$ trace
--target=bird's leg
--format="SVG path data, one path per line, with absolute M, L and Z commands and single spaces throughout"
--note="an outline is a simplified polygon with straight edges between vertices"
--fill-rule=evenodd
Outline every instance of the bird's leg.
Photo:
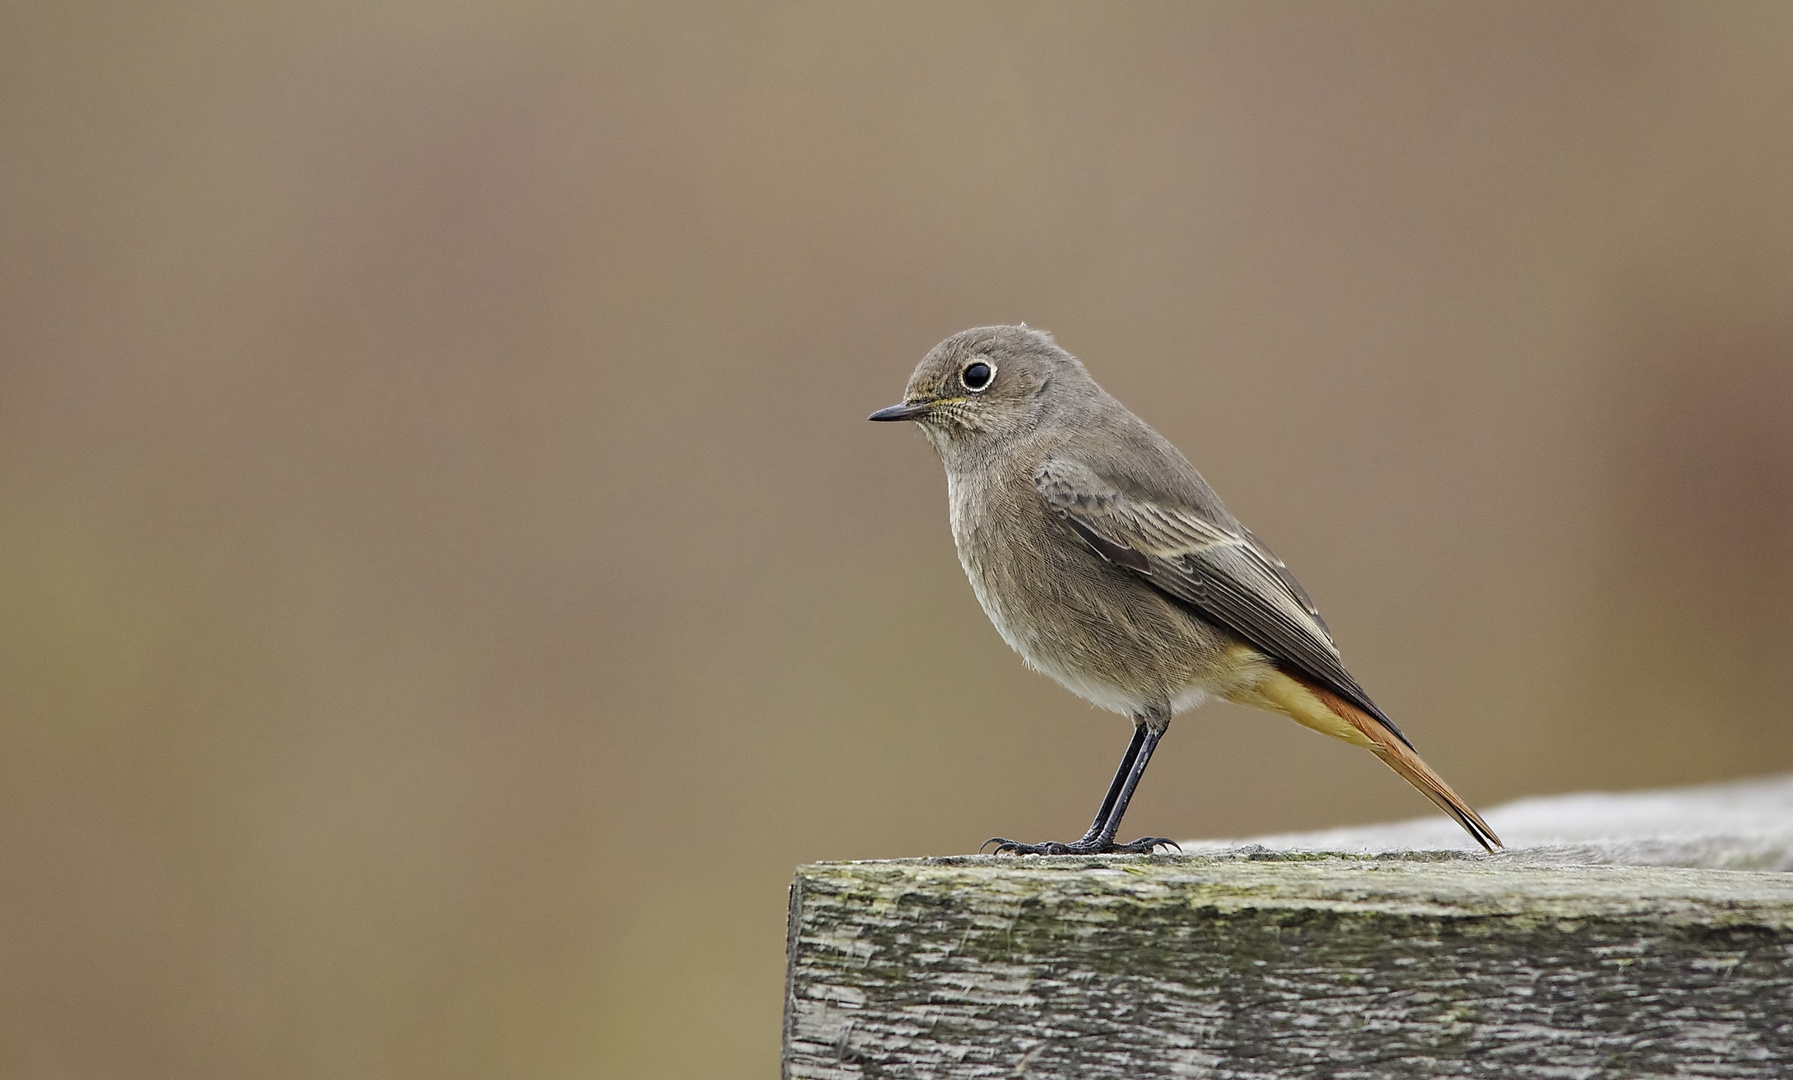
M 1146 727 L 1136 718 L 1132 739 L 1117 769 L 1110 786 L 1090 828 L 1077 843 L 1087 845 L 1097 840 L 1108 821 L 1131 773 L 1133 764 L 1138 756 L 1146 737 Z
M 1144 734 L 1139 750 L 1133 760 L 1126 779 L 1115 801 L 1111 813 L 1096 840 L 1101 851 L 1150 853 L 1160 846 L 1177 847 L 1174 841 L 1161 837 L 1143 837 L 1124 845 L 1115 845 L 1114 839 L 1132 796 L 1158 743 L 1168 728 L 1170 713 L 1168 707 L 1146 713 L 1140 718 L 1139 725 Z
M 1176 847 L 1175 842 L 1163 837 L 1143 837 L 1126 845 L 1116 845 L 1113 841 L 1124 813 L 1156 745 L 1168 728 L 1169 708 L 1147 710 L 1136 718 L 1134 735 L 1091 827 L 1084 837 L 1070 843 L 1052 842 L 1025 844 L 999 837 L 985 843 L 996 843 L 995 853 L 1044 854 L 1149 853 L 1161 846 Z

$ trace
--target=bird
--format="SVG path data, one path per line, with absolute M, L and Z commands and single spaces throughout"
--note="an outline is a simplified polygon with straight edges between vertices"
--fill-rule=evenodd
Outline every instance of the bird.
M 1182 453 L 1097 384 L 1085 367 L 1047 332 L 1022 325 L 977 327 L 951 336 L 928 352 L 910 377 L 901 403 L 870 413 L 871 422 L 915 422 L 938 453 L 947 475 L 950 525 L 958 556 L 981 606 L 1002 637 L 1027 664 L 1095 705 L 1130 717 L 1134 733 L 1090 828 L 1077 841 L 1028 843 L 993 836 L 995 853 L 1019 855 L 1141 854 L 1177 847 L 1169 838 L 1149 836 L 1118 844 L 1118 826 L 1173 715 L 1213 697 L 1285 715 L 1318 732 L 1373 752 L 1491 853 L 1502 843 L 1482 817 L 1421 759 L 1413 744 L 1350 674 L 1316 605 L 1284 563 L 1231 513 Z

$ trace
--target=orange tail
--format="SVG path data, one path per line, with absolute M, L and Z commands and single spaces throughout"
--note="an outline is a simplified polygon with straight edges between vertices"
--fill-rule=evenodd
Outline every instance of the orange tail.
M 1327 690 L 1301 680 L 1334 713 L 1371 741 L 1371 749 L 1390 767 L 1447 814 L 1453 818 L 1482 846 L 1490 852 L 1504 845 L 1477 812 L 1465 801 L 1409 747 L 1372 716 Z

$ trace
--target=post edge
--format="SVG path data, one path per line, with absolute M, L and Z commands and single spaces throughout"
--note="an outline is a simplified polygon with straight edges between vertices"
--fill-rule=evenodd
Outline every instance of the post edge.
M 787 942 L 787 966 L 783 1016 L 783 1026 L 781 1050 L 781 1078 L 788 1080 L 791 1061 L 791 1042 L 794 1019 L 796 962 L 802 912 L 804 878 L 800 869 L 795 874 L 788 891 Z

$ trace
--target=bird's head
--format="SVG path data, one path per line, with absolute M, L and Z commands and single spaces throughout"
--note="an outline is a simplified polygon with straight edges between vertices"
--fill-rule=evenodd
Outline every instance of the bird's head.
M 941 342 L 922 360 L 909 380 L 902 403 L 870 414 L 870 421 L 916 421 L 945 458 L 955 448 L 1024 436 L 1080 396 L 1077 391 L 1094 385 L 1079 362 L 1056 344 L 1050 334 L 1021 325 L 980 327 L 964 331 Z

